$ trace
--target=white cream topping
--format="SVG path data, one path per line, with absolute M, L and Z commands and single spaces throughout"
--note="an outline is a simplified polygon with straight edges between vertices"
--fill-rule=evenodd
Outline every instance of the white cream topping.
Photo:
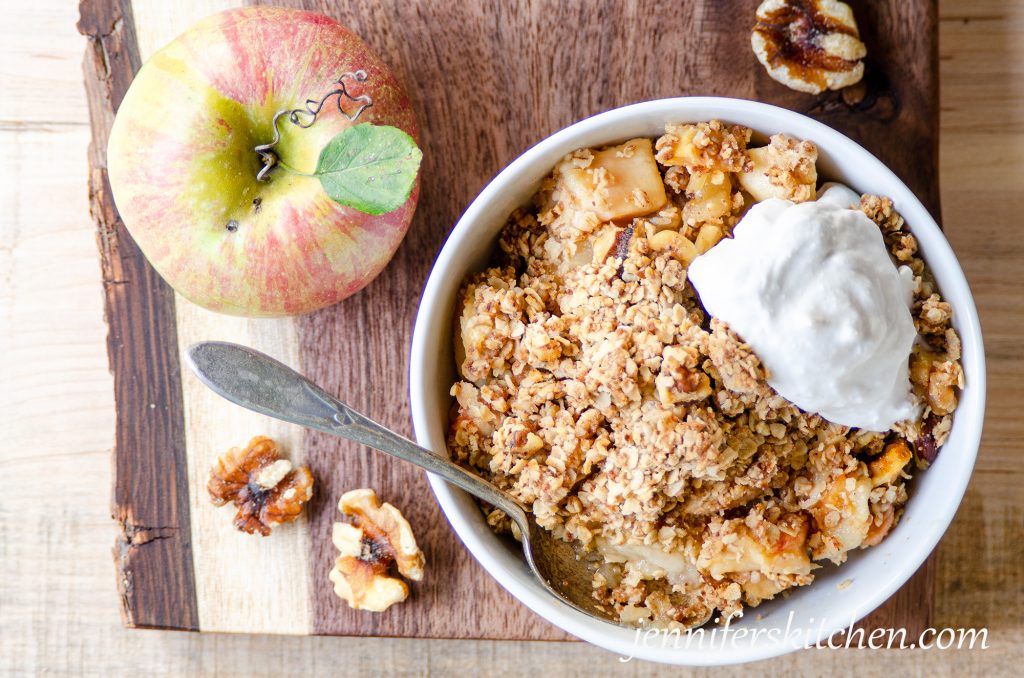
M 827 182 L 821 186 L 817 193 L 817 201 L 823 203 L 832 203 L 840 207 L 845 208 L 856 209 L 860 203 L 860 196 L 847 186 L 834 182 Z
M 888 253 L 878 228 L 863 212 L 848 207 L 860 201 L 846 186 L 832 185 L 815 201 L 798 204 L 773 198 L 754 205 L 734 228 L 734 238 L 726 239 L 692 262 L 687 273 L 708 313 L 726 322 L 750 346 L 766 369 L 768 383 L 785 399 L 834 423 L 882 432 L 918 413 L 911 399 L 908 359 L 917 335 L 909 308 L 913 284 L 911 271 L 905 266 L 898 271 Z

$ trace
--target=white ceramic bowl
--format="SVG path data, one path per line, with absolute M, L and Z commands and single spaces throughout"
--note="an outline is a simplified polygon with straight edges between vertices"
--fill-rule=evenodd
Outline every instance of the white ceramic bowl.
M 636 631 L 593 620 L 552 598 L 532 577 L 519 552 L 492 533 L 470 496 L 432 475 L 429 480 L 445 514 L 471 553 L 502 586 L 539 615 L 573 635 L 623 656 L 683 665 L 717 665 L 766 659 L 821 640 L 874 610 L 907 581 L 934 548 L 952 520 L 968 484 L 979 446 L 984 414 L 985 374 L 982 338 L 974 302 L 961 269 L 947 241 L 926 209 L 897 176 L 861 146 L 828 126 L 791 111 L 756 102 L 723 98 L 690 97 L 651 101 L 620 108 L 588 118 L 550 136 L 521 155 L 487 185 L 462 216 L 441 251 L 425 287 L 418 312 L 412 346 L 410 383 L 413 423 L 419 444 L 444 454 L 451 385 L 455 378 L 451 320 L 458 289 L 466 274 L 483 269 L 509 212 L 527 202 L 561 156 L 578 148 L 605 145 L 638 136 L 658 137 L 667 122 L 719 120 L 745 125 L 762 134 L 783 133 L 814 142 L 819 150 L 818 168 L 823 177 L 845 183 L 858 192 L 890 196 L 912 230 L 944 296 L 954 307 L 954 324 L 962 339 L 966 383 L 950 436 L 932 467 L 915 477 L 904 516 L 895 530 L 880 545 L 853 553 L 843 566 L 818 569 L 814 584 L 794 591 L 788 598 L 767 602 L 730 625 L 733 632 L 748 629 L 723 642 L 698 644 L 657 637 L 639 641 Z

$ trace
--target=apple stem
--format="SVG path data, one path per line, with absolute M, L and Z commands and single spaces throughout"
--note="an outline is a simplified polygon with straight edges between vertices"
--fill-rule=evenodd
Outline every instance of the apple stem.
M 337 107 L 340 114 L 353 123 L 365 109 L 373 105 L 373 99 L 366 94 L 354 96 L 347 90 L 346 77 L 360 83 L 366 81 L 368 75 L 362 69 L 357 71 L 343 73 L 334 84 L 338 86 L 318 100 L 307 98 L 304 108 L 277 111 L 272 120 L 274 138 L 270 143 L 258 145 L 254 149 L 263 162 L 263 166 L 256 175 L 257 180 L 263 182 L 270 180 L 269 174 L 272 169 L 279 166 L 292 173 L 303 176 L 315 176 L 297 170 L 284 163 L 273 149 L 281 140 L 281 133 L 277 122 L 286 115 L 290 122 L 300 128 L 305 129 L 313 125 L 329 99 L 337 95 Z M 345 99 L 360 105 L 351 113 L 347 113 L 342 106 Z
M 277 159 L 275 166 L 281 167 L 282 169 L 291 174 L 304 177 L 315 177 L 318 176 L 314 173 L 310 173 L 304 172 L 293 167 L 285 163 L 279 159 Z

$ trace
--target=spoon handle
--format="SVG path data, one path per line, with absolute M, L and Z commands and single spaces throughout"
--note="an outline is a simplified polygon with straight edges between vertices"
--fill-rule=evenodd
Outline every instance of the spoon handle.
M 416 465 L 447 480 L 460 488 L 516 517 L 524 510 L 516 500 L 487 482 L 359 413 L 342 403 L 306 378 L 282 363 L 254 349 L 226 342 L 203 342 L 192 345 L 186 352 L 186 361 L 198 378 L 220 396 L 238 405 L 268 416 L 352 440 Z

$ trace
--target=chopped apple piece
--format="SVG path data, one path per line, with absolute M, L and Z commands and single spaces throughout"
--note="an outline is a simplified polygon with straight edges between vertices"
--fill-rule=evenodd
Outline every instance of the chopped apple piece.
M 630 563 L 634 571 L 639 573 L 643 579 L 655 579 L 667 576 L 674 581 L 693 583 L 700 583 L 700 574 L 694 565 L 681 550 L 667 551 L 659 546 L 634 543 L 617 545 L 606 539 L 600 538 L 596 541 L 597 549 L 609 563 Z
M 688 124 L 684 125 L 667 125 L 666 130 L 666 135 L 658 141 L 658 154 L 657 159 L 663 164 L 670 166 L 682 166 L 693 167 L 702 165 L 702 152 L 694 143 L 698 130 L 697 125 Z
M 828 558 L 837 563 L 842 562 L 845 553 L 862 545 L 867 535 L 870 525 L 869 496 L 873 486 L 865 468 L 861 467 L 855 475 L 840 475 L 829 483 L 818 504 L 811 508 L 811 512 L 814 517 L 823 540 L 823 544 L 814 554 L 815 559 Z
M 618 229 L 614 227 L 608 227 L 596 236 L 593 243 L 593 255 L 592 262 L 596 264 L 602 263 L 612 252 L 618 237 Z
M 800 141 L 780 134 L 772 137 L 768 146 L 748 149 L 747 153 L 753 166 L 750 171 L 738 173 L 737 177 L 741 186 L 758 202 L 771 198 L 778 198 L 801 202 L 815 199 L 817 175 L 816 168 L 817 150 L 813 143 L 806 141 Z
M 712 171 L 692 174 L 686 188 L 686 193 L 688 200 L 683 209 L 683 219 L 687 224 L 692 225 L 721 218 L 730 212 L 732 187 L 729 177 L 723 171 Z
M 702 225 L 694 241 L 697 250 L 701 255 L 709 250 L 721 240 L 724 234 L 722 229 L 719 225 L 710 223 Z
M 749 172 L 738 174 L 738 180 L 743 189 L 750 193 L 756 202 L 772 198 L 785 198 L 785 190 L 781 187 L 772 185 L 768 172 L 771 167 L 767 156 L 768 152 L 768 147 L 748 149 L 748 154 L 753 162 L 753 169 Z
M 753 534 L 750 528 L 738 520 L 728 521 L 733 525 L 728 538 L 728 544 L 712 542 L 706 544 L 697 563 L 698 567 L 706 570 L 715 580 L 720 580 L 728 573 L 760 572 L 765 575 L 805 575 L 810 573 L 812 566 L 805 546 L 808 533 L 808 525 L 802 517 L 794 515 L 787 518 L 787 527 L 793 534 L 780 531 L 778 539 L 773 542 L 766 542 Z
M 676 231 L 667 230 L 658 232 L 649 238 L 648 243 L 651 249 L 656 252 L 667 251 L 685 267 L 689 265 L 699 254 L 694 243 Z
M 605 221 L 620 220 L 643 216 L 659 210 L 668 202 L 663 181 L 654 158 L 652 142 L 648 139 L 639 138 L 592 153 L 592 158 L 587 166 L 582 166 L 578 158 L 570 158 L 561 163 L 557 172 L 561 185 L 571 205 L 577 209 L 593 212 Z
M 749 168 L 749 161 L 744 152 L 751 135 L 751 129 L 738 125 L 728 125 L 716 120 L 692 124 L 667 124 L 664 133 L 655 144 L 657 162 L 670 167 L 684 167 L 690 172 L 704 172 L 716 170 L 728 172 L 738 172 Z
M 898 478 L 902 470 L 911 459 L 913 455 L 905 441 L 900 440 L 887 445 L 882 455 L 869 463 L 869 468 L 872 484 L 875 487 L 893 482 Z

